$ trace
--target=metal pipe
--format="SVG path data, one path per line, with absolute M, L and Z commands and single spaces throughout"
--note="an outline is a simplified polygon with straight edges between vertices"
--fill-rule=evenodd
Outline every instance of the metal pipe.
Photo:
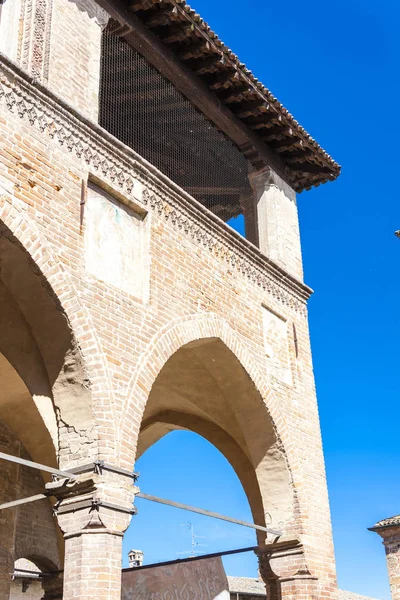
M 130 567 L 122 569 L 123 572 L 137 570 L 146 569 L 154 567 L 174 564 L 178 564 L 191 561 L 190 562 L 223 556 L 231 555 L 253 551 L 254 552 L 257 548 L 257 546 L 251 546 L 253 547 L 248 547 L 218 552 L 195 557 L 190 557 L 182 559 L 176 559 L 169 561 L 154 563 L 148 565 L 144 565 L 136 567 Z
M 48 497 L 48 495 L 43 493 L 42 494 L 38 494 L 33 496 L 27 497 L 12 501 L 0 504 L 0 510 L 8 509 L 9 508 L 13 508 L 17 506 L 40 500 Z
M 282 535 L 281 531 L 268 528 L 262 526 L 236 519 L 210 511 L 150 495 L 139 492 L 136 497 L 150 501 L 178 508 L 210 517 L 258 530 L 278 536 Z M 38 463 L 18 457 L 0 452 L 0 459 L 6 460 L 32 468 L 41 470 L 57 476 L 73 480 L 76 478 L 74 473 L 57 469 Z M 52 494 L 40 494 L 38 495 L 6 503 L 0 505 L 0 510 L 13 507 L 45 498 Z M 103 468 L 132 477 L 135 481 L 137 474 L 128 471 L 100 461 L 93 463 L 93 468 Z M 86 465 L 80 468 L 86 470 L 90 465 Z M 112 506 L 116 509 L 118 507 Z
M 54 468 L 38 463 L 18 457 L 0 452 L 0 459 L 6 460 L 32 468 L 40 470 L 65 478 L 74 479 L 76 478 L 72 473 Z
M 198 508 L 150 495 L 139 492 L 136 497 L 181 509 L 200 514 L 210 517 L 225 521 L 230 522 L 246 527 L 258 530 L 278 536 L 282 536 L 282 532 L 251 523 L 236 519 L 203 509 Z

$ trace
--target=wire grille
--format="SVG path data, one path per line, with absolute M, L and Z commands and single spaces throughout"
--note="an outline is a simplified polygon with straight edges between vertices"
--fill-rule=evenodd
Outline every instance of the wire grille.
M 100 100 L 100 124 L 113 135 L 136 151 L 225 222 L 243 213 L 243 207 L 249 205 L 252 194 L 248 179 L 249 163 L 235 145 L 209 121 L 162 75 L 139 53 L 123 39 L 111 32 L 109 27 L 103 32 L 102 46 Z

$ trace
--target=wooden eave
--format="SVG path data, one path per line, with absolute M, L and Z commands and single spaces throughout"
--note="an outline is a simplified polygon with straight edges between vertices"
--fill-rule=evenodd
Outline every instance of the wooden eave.
M 238 58 L 218 37 L 193 9 L 183 0 L 97 0 L 123 26 L 116 32 L 139 51 L 189 99 L 208 118 L 235 143 L 257 169 L 269 163 L 298 192 L 338 178 L 341 168 L 318 144 Z

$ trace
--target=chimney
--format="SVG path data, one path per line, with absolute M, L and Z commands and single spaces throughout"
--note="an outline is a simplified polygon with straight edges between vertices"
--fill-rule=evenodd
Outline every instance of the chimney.
M 129 568 L 133 568 L 142 566 L 143 564 L 144 555 L 142 551 L 140 550 L 130 550 L 128 554 L 129 564 Z

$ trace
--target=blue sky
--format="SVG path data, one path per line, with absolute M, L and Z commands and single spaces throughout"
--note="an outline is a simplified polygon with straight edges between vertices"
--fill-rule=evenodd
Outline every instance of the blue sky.
M 386 600 L 390 600 L 384 552 L 378 536 L 367 531 L 378 519 L 400 513 L 399 376 L 399 349 L 400 339 L 399 294 L 400 241 L 392 233 L 400 227 L 399 193 L 397 180 L 399 128 L 397 115 L 399 91 L 399 34 L 400 4 L 394 0 L 378 2 L 356 0 L 263 2 L 252 0 L 192 0 L 192 5 L 313 136 L 344 168 L 339 180 L 298 196 L 306 282 L 316 291 L 309 304 L 314 363 L 330 495 L 339 587 Z M 237 478 L 223 457 L 206 441 L 188 432 L 176 432 L 166 437 L 144 455 L 138 466 L 142 473 L 140 483 L 143 490 L 250 520 L 249 508 Z M 179 524 L 193 522 L 196 534 L 207 536 L 205 552 L 250 545 L 255 539 L 250 530 L 138 501 L 140 511 L 126 536 L 125 547 L 143 547 L 147 562 L 176 558 L 190 546 L 189 531 Z M 256 562 L 250 554 L 225 560 L 226 569 L 230 574 L 255 576 Z

